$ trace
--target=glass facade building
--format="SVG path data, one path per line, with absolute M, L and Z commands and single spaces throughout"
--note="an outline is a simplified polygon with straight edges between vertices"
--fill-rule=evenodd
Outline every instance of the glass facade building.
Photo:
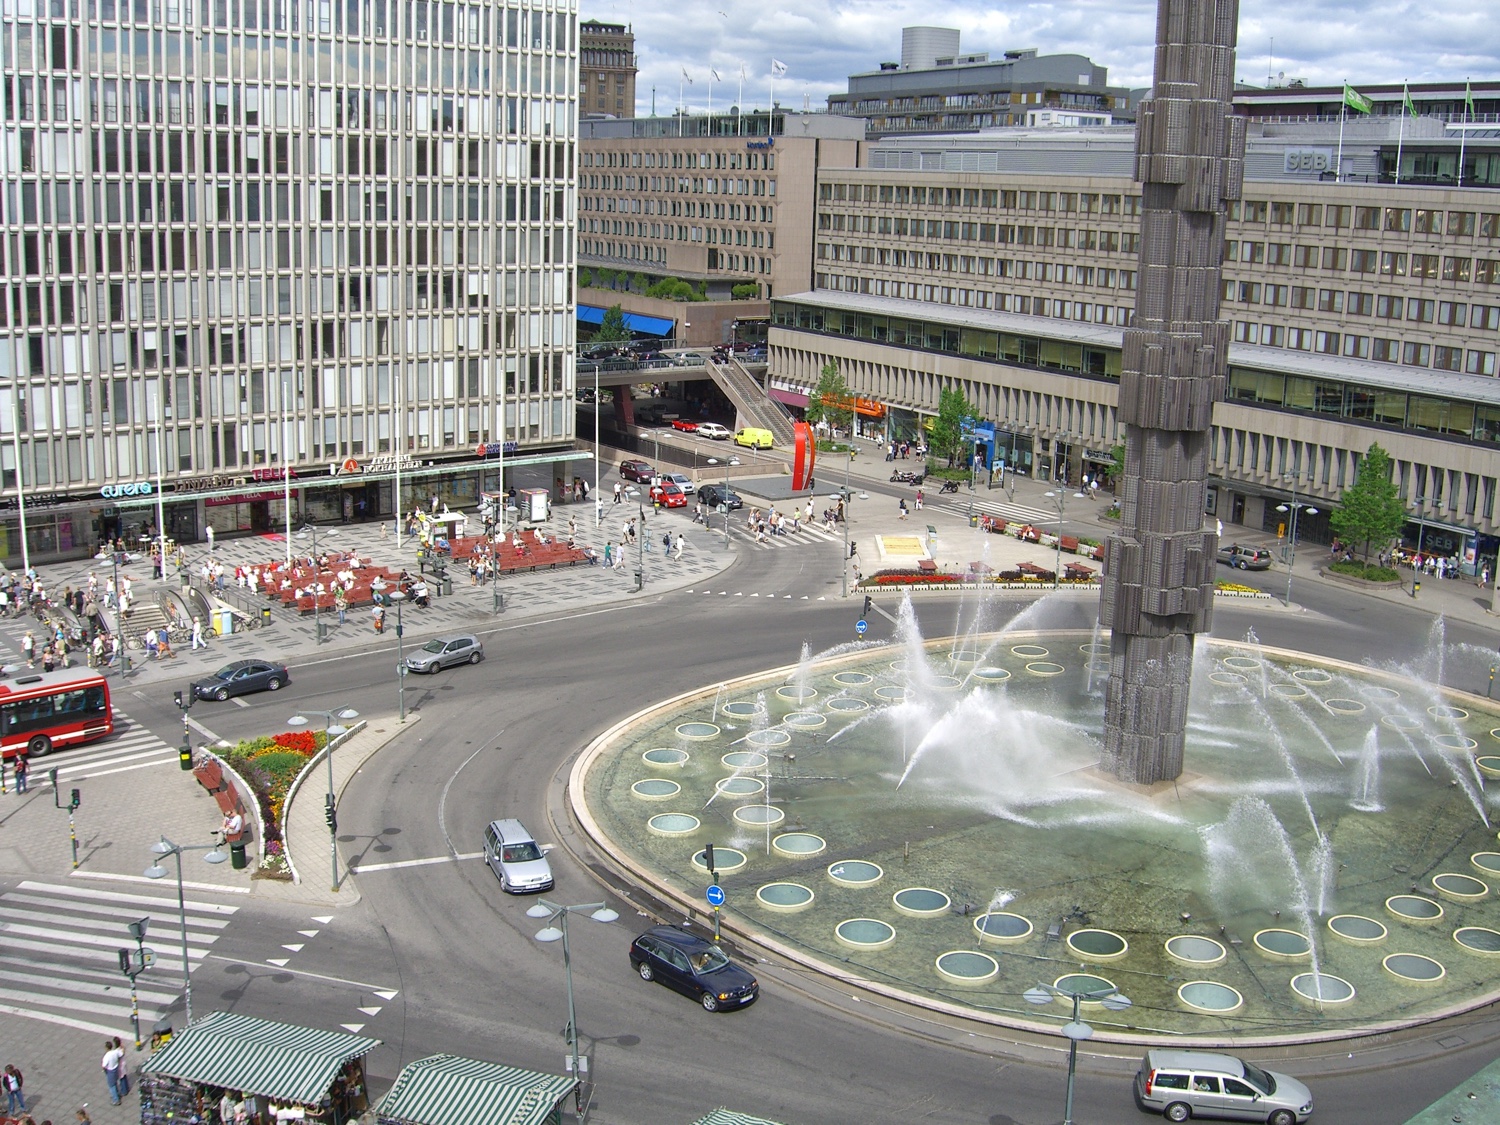
M 100 537 L 134 533 L 155 522 L 160 495 L 168 533 L 182 539 L 281 524 L 282 477 L 295 476 L 294 506 L 307 518 L 393 511 L 396 458 L 421 494 L 477 488 L 483 445 L 521 465 L 562 459 L 571 445 L 574 319 L 572 218 L 578 83 L 576 6 L 567 0 L 515 4 L 416 0 L 4 0 L 0 31 L 4 110 L 0 206 L 0 494 L 6 506 L 0 557 L 18 559 L 16 495 L 24 489 L 32 557 L 90 550 Z

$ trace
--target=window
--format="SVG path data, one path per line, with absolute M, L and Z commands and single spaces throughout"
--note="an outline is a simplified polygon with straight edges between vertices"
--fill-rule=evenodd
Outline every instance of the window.
M 1390 320 L 1399 320 L 1403 318 L 1404 310 L 1404 299 L 1398 296 L 1380 295 L 1376 300 L 1375 315 L 1380 318 Z
M 1408 366 L 1430 367 L 1431 349 L 1430 345 L 1421 343 L 1407 343 L 1403 349 L 1402 364 Z
M 1296 222 L 1299 227 L 1321 226 L 1323 219 L 1323 204 L 1297 204 L 1297 211 Z
M 1461 370 L 1463 355 L 1463 349 L 1458 347 L 1436 346 L 1433 353 L 1433 368 L 1442 370 L 1457 371 Z
M 1292 244 L 1274 243 L 1268 243 L 1267 260 L 1270 265 L 1292 265 Z
M 1334 205 L 1330 204 L 1325 207 L 1325 226 L 1332 228 L 1348 228 L 1351 224 L 1351 205 Z
M 1303 245 L 1297 245 L 1294 250 L 1293 257 L 1293 266 L 1302 269 L 1315 269 L 1318 264 L 1320 256 L 1319 248 L 1315 246 Z
M 1353 228 L 1360 230 L 1378 230 L 1380 226 L 1380 209 L 1373 207 L 1356 207 L 1354 211 L 1354 217 Z M 1334 210 L 1331 206 L 1330 213 Z
M 1467 354 L 1467 360 L 1465 369 L 1467 373 L 1477 375 L 1492 376 L 1496 375 L 1496 353 L 1470 350 Z
M 1439 256 L 1428 254 L 1412 254 L 1410 276 L 1420 278 L 1437 279 L 1439 270 Z
M 1422 323 L 1432 323 L 1434 318 L 1435 302 L 1431 300 L 1411 298 L 1407 301 L 1407 320 Z
M 1386 207 L 1384 211 L 1384 227 L 1385 231 L 1406 232 L 1411 231 L 1412 217 L 1412 210 L 1407 208 Z
M 1323 247 L 1322 252 L 1322 269 L 1333 272 L 1344 272 L 1348 267 L 1348 249 L 1341 247 Z
M 1267 218 L 1268 204 L 1264 201 L 1254 201 L 1248 200 L 1243 202 L 1243 220 L 1247 223 L 1265 223 Z
M 1449 282 L 1461 282 L 1466 283 L 1470 281 L 1472 272 L 1472 259 L 1465 257 L 1461 258 L 1445 257 L 1443 260 L 1442 279 Z
M 1392 276 L 1397 277 L 1406 276 L 1408 255 L 1404 253 L 1386 251 L 1380 253 L 1380 273 L 1384 276 Z
M 1291 225 L 1296 209 L 1294 205 L 1288 202 L 1271 202 L 1270 207 L 1270 222 L 1274 225 Z
M 1472 329 L 1494 331 L 1500 328 L 1500 306 L 1473 305 L 1470 310 L 1470 325 Z
M 1371 358 L 1378 362 L 1395 363 L 1399 361 L 1400 351 L 1400 341 L 1376 337 L 1373 341 Z
M 1264 263 L 1266 259 L 1265 254 L 1265 244 L 1258 242 L 1242 242 L 1241 247 L 1241 261 L 1247 263 Z
M 1416 233 L 1429 234 L 1442 234 L 1443 216 L 1443 211 L 1424 209 L 1418 209 L 1415 214 L 1415 220 L 1414 229 Z
M 1467 305 L 1461 302 L 1442 301 L 1437 304 L 1437 323 L 1447 326 L 1463 327 L 1466 321 Z
M 1328 313 L 1341 313 L 1343 309 L 1344 292 L 1335 290 L 1322 289 L 1318 291 L 1317 305 L 1318 311 Z
M 1351 358 L 1366 359 L 1370 358 L 1370 338 L 1366 337 L 1346 334 L 1343 339 L 1343 355 Z
M 1475 222 L 1476 214 L 1472 212 L 1447 212 L 1447 234 L 1468 237 L 1475 233 L 1476 226 Z
M 1314 288 L 1294 286 L 1290 292 L 1290 308 L 1310 310 L 1315 307 L 1314 303 L 1317 293 Z

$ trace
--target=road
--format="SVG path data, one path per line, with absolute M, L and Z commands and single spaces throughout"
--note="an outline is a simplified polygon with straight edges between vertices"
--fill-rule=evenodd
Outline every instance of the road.
M 488 819 L 519 815 L 546 844 L 565 843 L 548 817 L 550 791 L 577 750 L 616 719 L 663 696 L 794 660 L 805 642 L 815 651 L 852 638 L 854 603 L 749 600 L 677 593 L 484 631 L 486 663 L 411 681 L 406 700 L 419 720 L 367 764 L 345 793 L 339 820 L 343 855 L 371 869 L 357 879 L 362 902 L 333 912 L 275 906 L 251 897 L 195 977 L 195 995 L 245 1012 L 330 1026 L 353 1021 L 386 1043 L 371 1059 L 371 1073 L 389 1080 L 406 1061 L 442 1050 L 551 1071 L 562 1067 L 566 1010 L 560 949 L 533 940 L 540 923 L 473 857 Z M 853 1122 L 1056 1122 L 1064 1095 L 1062 1040 L 984 1032 L 856 998 L 778 963 L 756 966 L 766 987 L 761 1001 L 746 1011 L 710 1017 L 689 1000 L 632 976 L 625 954 L 630 935 L 652 923 L 628 902 L 609 896 L 623 917 L 607 926 L 576 916 L 570 928 L 580 1028 L 598 1087 L 593 1119 L 601 1123 L 686 1122 L 721 1103 L 795 1125 Z M 1296 1053 L 1280 1067 L 1312 1080 L 1320 1122 L 1400 1122 L 1492 1060 L 1500 1026 L 1489 1012 L 1401 1038 Z M 1253 627 L 1261 642 L 1356 660 L 1414 659 L 1429 639 L 1429 617 L 1331 588 L 1308 586 L 1305 613 L 1231 602 L 1216 610 L 1215 634 L 1237 638 Z M 296 666 L 292 687 L 236 705 L 199 705 L 193 719 L 230 740 L 278 728 L 299 708 L 354 708 L 371 717 L 394 711 L 388 655 L 328 655 Z M 1090 1123 L 1137 1120 L 1128 1092 L 1137 1053 L 1107 1046 L 1081 1056 L 1076 1118 Z M 735 588 L 837 590 L 837 551 L 822 546 L 749 555 L 731 572 Z M 599 883 L 560 846 L 552 852 L 559 902 L 583 903 L 604 897 Z M 1450 628 L 1447 641 L 1473 646 L 1468 658 L 1449 662 L 1450 679 L 1471 680 L 1496 639 L 1481 628 Z M 147 690 L 134 711 L 169 737 L 177 719 L 167 687 Z M 1043 611 L 1047 626 L 1091 626 L 1095 601 L 1063 597 Z M 926 633 L 952 631 L 960 601 L 936 597 L 917 606 Z M 299 947 L 284 969 L 267 964 L 283 945 Z M 1026 603 L 1000 601 L 996 624 Z

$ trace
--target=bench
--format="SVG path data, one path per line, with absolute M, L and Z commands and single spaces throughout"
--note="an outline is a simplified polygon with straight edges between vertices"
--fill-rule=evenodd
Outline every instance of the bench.
M 1059 537 L 1059 544 L 1062 551 L 1077 554 L 1079 547 L 1079 540 L 1072 536 L 1063 535 Z
M 917 567 L 920 573 L 936 573 L 938 569 L 937 562 L 931 559 L 923 559 L 918 562 Z

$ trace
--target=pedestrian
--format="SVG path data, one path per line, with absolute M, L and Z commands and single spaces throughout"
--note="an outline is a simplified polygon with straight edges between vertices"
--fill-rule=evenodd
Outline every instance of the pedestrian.
M 92 1125 L 86 1106 L 76 1111 L 75 1115 L 76 1125 Z
M 612 542 L 607 541 L 604 549 L 603 562 L 604 567 L 609 568 L 613 568 L 614 551 Z
M 36 641 L 33 633 L 28 630 L 25 635 L 22 642 L 22 651 L 27 663 L 28 667 L 34 667 Z
M 623 487 L 622 482 L 616 481 L 613 487 L 613 504 L 620 505 L 622 501 Z
M 338 616 L 339 624 L 345 624 L 346 620 L 348 605 L 347 598 L 342 587 L 338 587 L 335 591 L 334 598 L 334 606 Z
M 1489 567 L 1487 565 L 1481 568 L 1480 575 L 1480 579 L 1477 586 L 1482 589 L 1487 586 L 1490 575 Z
M 919 511 L 923 510 L 924 497 L 924 493 L 922 489 L 918 489 L 915 496 L 915 510 Z
M 385 612 L 384 607 L 380 605 L 376 605 L 372 610 L 372 614 L 374 630 L 375 634 L 383 634 L 383 629 Z
M 191 643 L 191 650 L 195 651 L 200 648 L 206 648 L 207 646 L 203 636 L 202 623 L 200 618 L 194 617 L 192 626 Z
M 122 1097 L 130 1092 L 130 1084 L 128 1060 L 120 1037 L 116 1036 L 113 1040 L 114 1047 L 120 1054 L 121 1062 L 119 1078 L 120 1090 Z
M 673 550 L 673 557 L 678 560 L 682 558 L 685 542 L 685 537 L 679 532 L 675 540 Z
M 670 531 L 663 534 L 662 544 L 663 542 L 663 552 L 664 556 L 671 552 L 673 543 L 673 539 Z
M 13 770 L 17 796 L 28 792 L 29 761 L 26 753 L 20 752 L 15 756 Z
M 104 653 L 104 633 L 96 633 L 91 643 L 90 656 L 90 666 L 96 668 L 103 667 L 105 658 Z
M 13 1065 L 6 1065 L 3 1072 L 3 1086 L 6 1097 L 7 1114 L 13 1116 L 24 1112 L 25 1104 L 22 1073 Z
M 158 659 L 162 660 L 170 658 L 175 658 L 176 654 L 171 647 L 169 630 L 164 625 L 158 632 Z
M 615 570 L 623 570 L 625 565 L 625 561 L 626 543 L 622 540 L 617 547 L 615 566 Z
M 121 1093 L 119 1087 L 119 1080 L 120 1070 L 123 1060 L 123 1052 L 116 1049 L 112 1039 L 106 1039 L 105 1050 L 101 1063 L 111 1104 L 119 1105 L 121 1101 Z
M 901 498 L 899 502 L 898 509 L 899 514 L 898 518 L 903 521 L 907 519 L 908 515 L 908 508 L 905 498 Z
M 602 497 L 598 497 L 596 500 L 596 525 L 602 522 L 602 516 L 603 504 Z

